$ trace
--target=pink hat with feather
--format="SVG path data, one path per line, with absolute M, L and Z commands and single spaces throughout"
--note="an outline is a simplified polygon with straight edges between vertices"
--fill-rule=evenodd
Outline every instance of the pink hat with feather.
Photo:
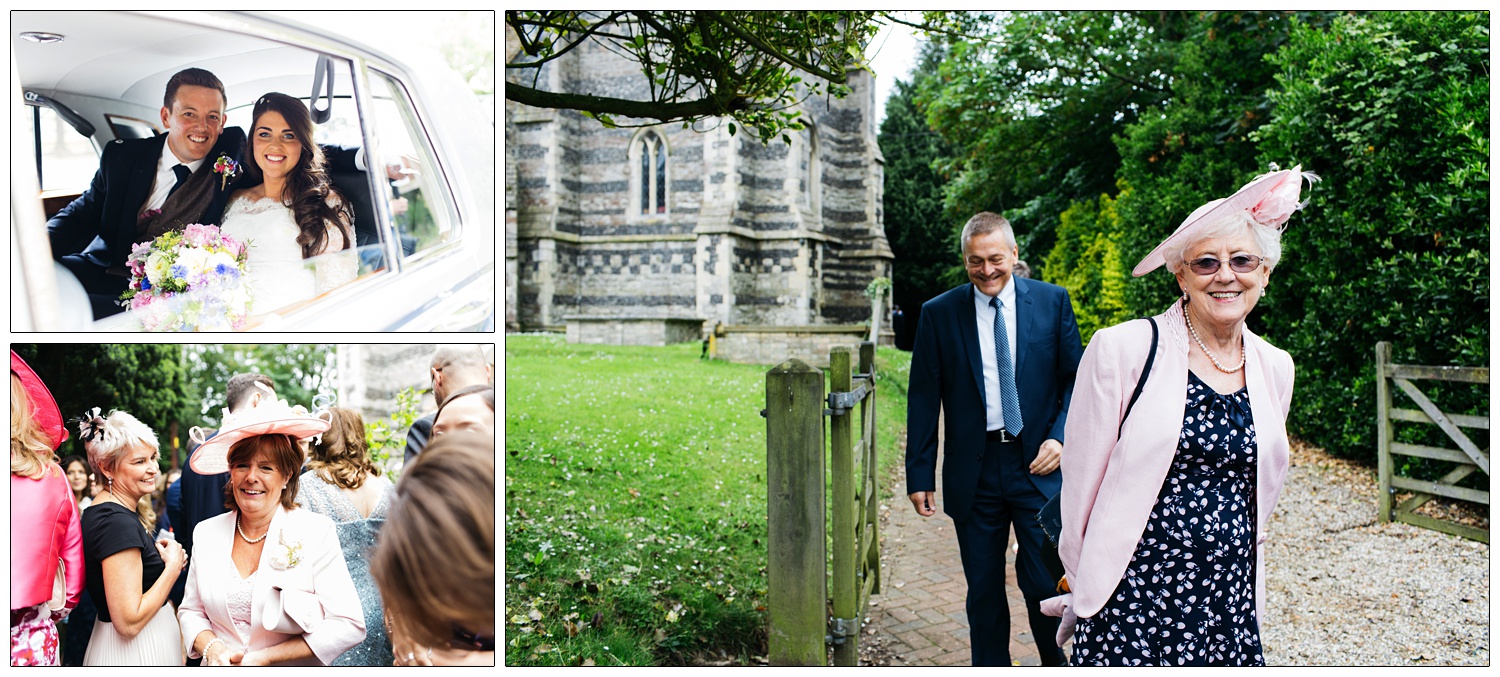
M 1229 197 L 1211 201 L 1194 210 L 1178 228 L 1136 265 L 1131 273 L 1138 278 L 1165 264 L 1164 253 L 1170 244 L 1193 238 L 1202 227 L 1213 223 L 1222 215 L 1237 211 L 1248 211 L 1252 221 L 1282 231 L 1291 214 L 1307 204 L 1298 202 L 1302 181 L 1306 179 L 1310 183 L 1320 180 L 1316 174 L 1300 172 L 1300 164 L 1288 170 L 1276 171 L 1272 164 L 1273 171 L 1255 178 Z
M 54 450 L 67 440 L 69 435 L 59 408 L 50 391 L 30 366 L 12 348 L 11 353 L 11 372 L 18 378 L 30 401 L 30 413 L 41 430 L 50 438 Z

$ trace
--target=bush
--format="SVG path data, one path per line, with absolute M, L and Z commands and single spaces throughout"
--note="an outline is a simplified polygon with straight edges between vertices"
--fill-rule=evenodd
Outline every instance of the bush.
M 1129 271 L 1121 258 L 1120 245 L 1121 222 L 1116 207 L 1117 200 L 1102 194 L 1098 199 L 1076 202 L 1061 214 L 1056 245 L 1046 259 L 1045 270 L 1049 272 L 1048 281 L 1065 287 L 1068 291 L 1083 342 L 1087 344 L 1095 331 L 1133 318 L 1126 306 L 1124 292 Z M 1122 198 L 1130 193 L 1128 187 L 1121 190 Z
M 1489 93 L 1487 12 L 1395 12 L 1338 18 L 1327 31 L 1301 26 L 1271 59 L 1278 68 L 1274 119 L 1257 132 L 1261 160 L 1301 164 L 1325 177 L 1310 194 L 1311 206 L 1294 217 L 1284 237 L 1285 255 L 1269 290 L 1277 300 L 1276 313 L 1256 313 L 1298 362 L 1297 389 L 1289 428 L 1297 435 L 1338 455 L 1373 458 L 1376 448 L 1374 343 L 1391 340 L 1397 363 L 1478 366 L 1488 365 L 1489 292 L 1488 149 Z M 1478 412 L 1485 408 L 1484 392 L 1454 393 L 1444 405 L 1447 411 Z

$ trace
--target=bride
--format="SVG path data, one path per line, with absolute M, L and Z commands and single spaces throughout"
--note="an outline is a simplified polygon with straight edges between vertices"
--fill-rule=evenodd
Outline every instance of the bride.
M 322 149 L 312 140 L 313 124 L 304 103 L 290 96 L 273 92 L 260 97 L 253 108 L 253 121 L 241 185 L 250 185 L 232 193 L 222 221 L 222 232 L 248 244 L 247 273 L 253 298 L 251 312 L 259 314 L 308 298 L 353 280 L 357 273 L 358 260 L 352 247 L 352 208 L 330 184 Z

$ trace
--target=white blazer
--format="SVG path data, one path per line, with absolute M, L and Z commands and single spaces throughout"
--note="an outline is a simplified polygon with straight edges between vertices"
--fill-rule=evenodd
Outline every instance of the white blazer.
M 301 635 L 324 666 L 365 639 L 364 613 L 342 552 L 334 523 L 327 517 L 306 509 L 287 511 L 279 506 L 270 526 L 253 587 L 250 644 L 242 644 L 230 618 L 226 578 L 239 575 L 230 556 L 236 529 L 234 511 L 200 522 L 194 530 L 194 548 L 187 579 L 183 603 L 178 616 L 188 657 L 200 657 L 192 643 L 203 630 L 211 630 L 233 650 L 250 651 L 274 646 L 296 636 L 269 631 L 263 624 L 263 613 L 274 586 L 287 590 L 315 592 L 322 618 L 306 623 L 310 630 Z M 279 544 L 302 544 L 296 565 L 278 570 L 271 560 L 283 559 L 287 549 Z

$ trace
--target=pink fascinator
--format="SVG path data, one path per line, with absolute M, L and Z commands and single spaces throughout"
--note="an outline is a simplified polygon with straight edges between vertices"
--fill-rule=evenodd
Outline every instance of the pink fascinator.
M 1307 202 L 1299 202 L 1302 180 L 1310 184 L 1321 179 L 1316 174 L 1301 171 L 1300 164 L 1288 170 L 1275 171 L 1273 166 L 1273 171 L 1255 178 L 1229 197 L 1211 201 L 1194 210 L 1176 230 L 1138 263 L 1131 273 L 1138 278 L 1165 264 L 1164 253 L 1170 244 L 1193 238 L 1202 227 L 1215 222 L 1222 215 L 1237 211 L 1248 211 L 1252 220 L 1263 226 L 1283 230 L 1292 213 L 1306 206 Z

